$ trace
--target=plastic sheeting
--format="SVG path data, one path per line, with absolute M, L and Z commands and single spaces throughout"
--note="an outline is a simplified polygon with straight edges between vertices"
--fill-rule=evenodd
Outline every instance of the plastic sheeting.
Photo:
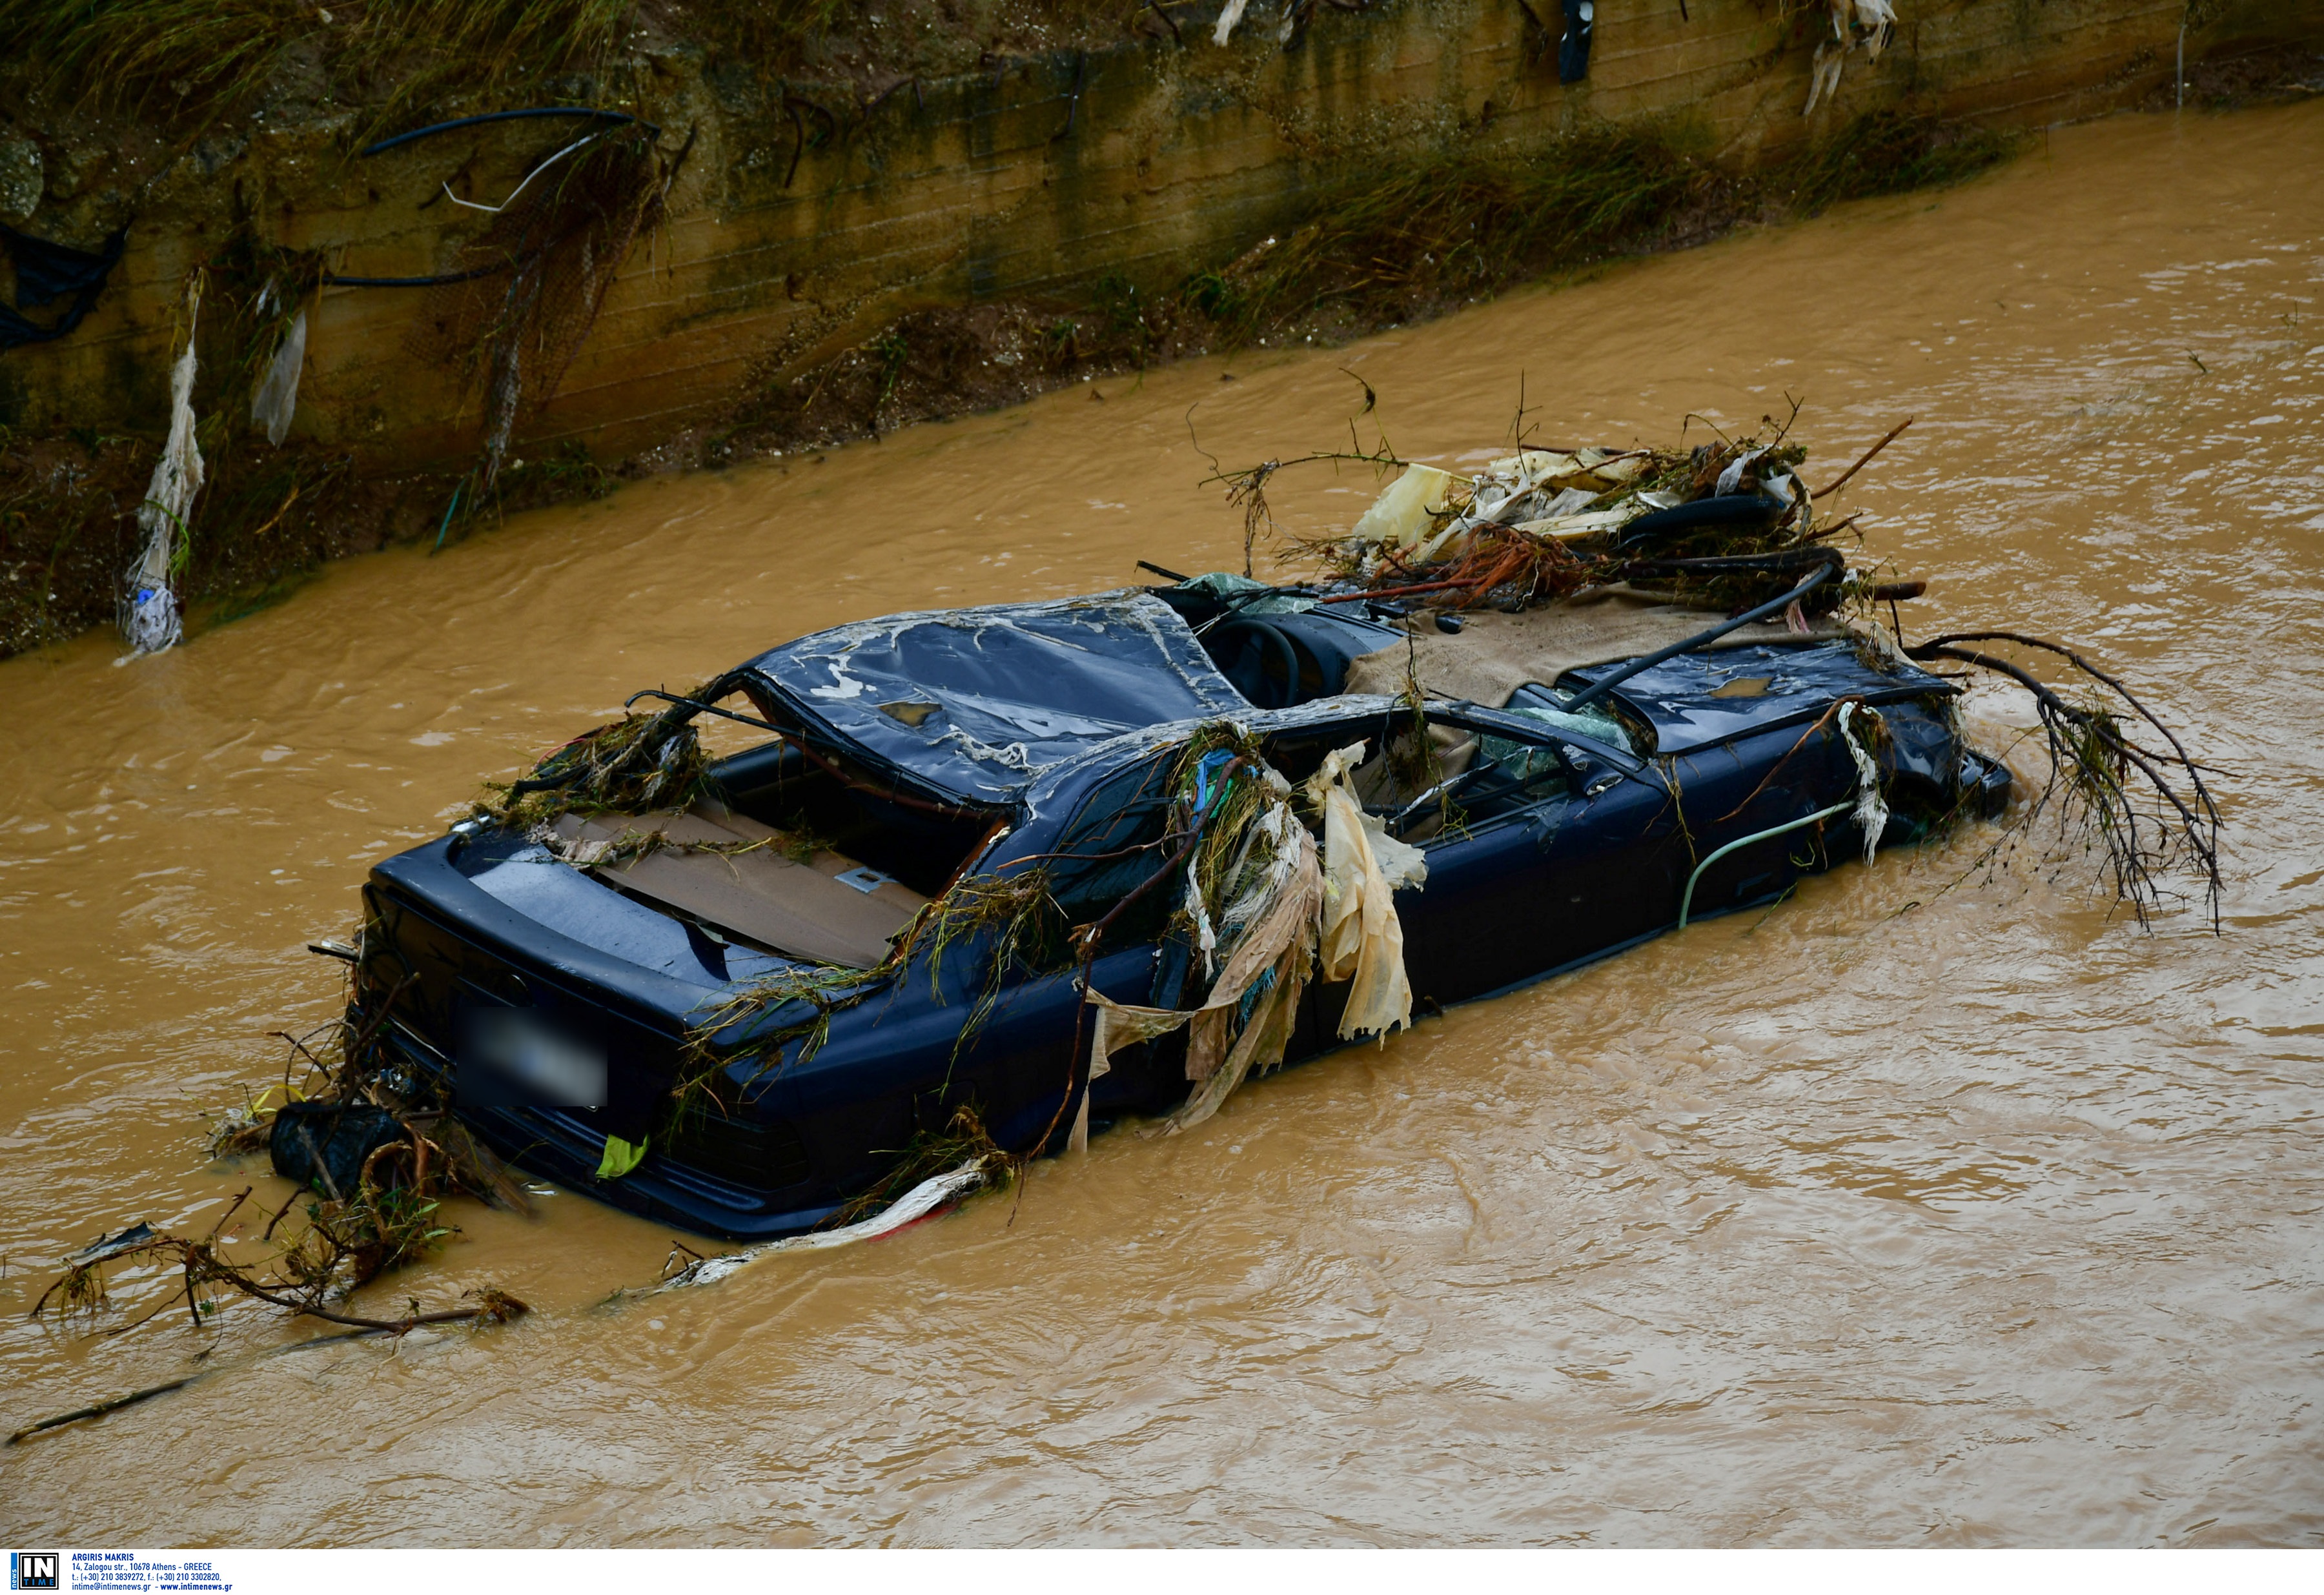
M 876 1216 L 839 1229 L 795 1236 L 742 1250 L 696 1260 L 657 1288 L 664 1290 L 707 1285 L 721 1280 L 763 1257 L 782 1252 L 828 1249 L 881 1238 L 908 1226 L 960 1199 L 984 1184 L 990 1176 L 984 1160 L 979 1157 L 919 1184 Z
M 1874 862 L 1878 844 L 1886 829 L 1889 816 L 1877 761 L 1850 722 L 1859 710 L 1868 720 L 1877 723 L 1882 719 L 1877 711 L 1851 701 L 1840 705 L 1838 719 L 1841 735 L 1858 771 L 1858 798 L 1853 816 L 1864 840 L 1864 860 L 1868 868 Z
M 1185 1103 L 1163 1124 L 1162 1133 L 1172 1133 L 1209 1119 L 1245 1077 L 1281 1062 L 1312 966 L 1324 891 L 1314 840 L 1291 810 L 1289 784 L 1273 769 L 1260 769 L 1266 793 L 1217 889 L 1230 899 L 1216 905 L 1218 964 L 1205 998 L 1196 1008 L 1177 1010 L 1118 1004 L 1092 989 L 1084 1000 L 1096 1010 L 1090 1077 L 1093 1081 L 1109 1071 L 1111 1056 L 1121 1047 L 1188 1026 L 1186 1075 L 1194 1084 Z M 1068 1146 L 1086 1148 L 1087 1095 L 1085 1092 Z M 1207 923 L 1193 875 L 1187 886 L 1190 906 Z
M 1388 835 L 1379 820 L 1363 812 L 1348 775 L 1362 761 L 1366 744 L 1360 742 L 1328 754 L 1305 788 L 1309 798 L 1323 813 L 1325 835 L 1323 905 L 1320 929 L 1320 979 L 1351 982 L 1338 1033 L 1343 1039 L 1370 1034 L 1381 1036 L 1410 1025 L 1411 992 L 1405 968 L 1402 928 L 1391 898 L 1398 886 L 1418 887 L 1425 880 L 1425 859 L 1420 850 Z
M 124 597 L 122 629 L 134 657 L 158 652 L 174 645 L 182 637 L 181 619 L 172 583 L 178 538 L 184 532 L 206 472 L 196 439 L 191 395 L 196 371 L 195 329 L 201 293 L 202 278 L 198 272 L 188 280 L 184 346 L 171 372 L 170 429 L 138 518 L 147 539 L 131 573 Z
M 1089 1072 L 1089 1085 L 1111 1073 L 1111 1057 L 1123 1047 L 1161 1037 L 1191 1021 L 1195 1011 L 1120 1005 L 1092 989 L 1085 999 L 1094 1010 L 1093 1039 Z M 1084 1092 L 1068 1139 L 1068 1152 L 1086 1153 L 1090 1129 L 1090 1091 Z
M 1320 859 L 1314 838 L 1279 796 L 1253 830 L 1275 853 L 1242 895 L 1220 911 L 1223 960 L 1205 1000 L 1195 1010 L 1170 1010 L 1118 1003 L 1092 989 L 1085 999 L 1096 1010 L 1090 1080 L 1109 1073 L 1111 1056 L 1122 1047 L 1189 1026 L 1186 1074 L 1194 1085 L 1186 1102 L 1163 1123 L 1161 1133 L 1174 1133 L 1209 1120 L 1244 1080 L 1281 1062 L 1310 976 L 1352 982 L 1339 1031 L 1342 1038 L 1409 1027 L 1411 998 L 1393 891 L 1425 880 L 1425 860 L 1420 850 L 1388 835 L 1379 820 L 1363 813 L 1348 778 L 1367 746 L 1361 741 L 1329 754 L 1304 789 L 1323 816 L 1324 846 Z M 1088 1107 L 1085 1093 L 1067 1146 L 1086 1148 Z
M 280 447 L 286 437 L 294 414 L 306 352 L 308 334 L 308 313 L 303 307 L 297 312 L 252 400 L 252 420 L 263 429 L 271 445 Z
M 1412 465 L 1384 492 L 1357 521 L 1350 533 L 1356 540 L 1386 542 L 1407 548 L 1415 545 L 1430 532 L 1434 515 L 1443 512 L 1457 488 L 1455 479 L 1443 470 L 1423 465 Z
M 1162 724 L 1250 713 L 1250 705 L 1218 671 L 1176 612 L 1144 592 L 1132 589 L 1067 600 L 895 615 L 816 633 L 761 655 L 747 668 L 777 691 L 811 733 L 817 731 L 954 800 L 1011 803 L 1046 770 L 1096 744 L 1128 732 Z
M 1152 1038 L 1185 1024 L 1189 1027 L 1187 1073 L 1195 1084 L 1186 1102 L 1163 1123 L 1162 1133 L 1174 1133 L 1208 1120 L 1249 1074 L 1281 1062 L 1313 963 L 1316 927 L 1323 899 L 1323 876 L 1312 836 L 1294 820 L 1282 826 L 1284 847 L 1262 899 L 1229 950 L 1205 1001 L 1196 1010 L 1174 1010 L 1116 1004 L 1093 990 L 1086 1000 L 1101 1010 L 1092 1077 L 1098 1077 L 1097 1062 L 1135 1040 Z M 1085 1117 L 1075 1123 L 1075 1138 L 1086 1144 Z M 1276 810 L 1288 818 L 1287 804 Z
M 1897 20 L 1893 0 L 1831 0 L 1831 37 L 1819 43 L 1812 63 L 1811 91 L 1802 115 L 1812 115 L 1820 104 L 1831 104 L 1837 96 L 1848 51 L 1860 47 L 1868 64 L 1877 62 L 1886 48 Z

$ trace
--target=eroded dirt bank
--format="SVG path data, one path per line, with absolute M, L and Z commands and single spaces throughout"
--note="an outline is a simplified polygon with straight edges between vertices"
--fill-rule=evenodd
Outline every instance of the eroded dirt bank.
M 471 1210 L 424 1282 L 431 1297 L 493 1278 L 540 1309 L 511 1329 L 305 1352 L 0 1454 L 0 1522 L 77 1541 L 1287 1541 L 2307 1543 L 2324 1528 L 2316 1395 L 2324 1079 L 2314 836 L 2324 821 L 2323 481 L 2310 447 L 2323 368 L 2324 105 L 2217 118 L 2128 119 L 2056 134 L 2046 151 L 1947 194 L 1877 201 L 1323 353 L 1197 360 L 824 455 L 624 486 L 605 501 L 529 514 L 431 559 L 407 549 L 338 564 L 281 605 L 131 668 L 97 636 L 0 666 L 17 730 L 1 757 L 0 1400 L 12 1424 L 300 1333 L 239 1306 L 199 1335 L 175 1314 L 112 1340 L 22 1322 L 56 1255 L 138 1217 L 198 1232 L 257 1171 L 204 1163 L 197 1112 L 272 1066 L 266 1030 L 324 1018 L 337 987 L 303 942 L 344 928 L 364 863 L 646 684 L 687 682 L 801 630 L 900 608 L 1087 591 L 1131 580 L 1139 556 L 1185 568 L 1240 559 L 1240 532 L 1186 436 L 1236 461 L 1339 438 L 1365 378 L 1399 447 L 1448 465 L 1504 433 L 1522 380 L 1545 439 L 1667 438 L 1688 409 L 1744 425 L 1794 392 L 1823 459 L 1922 418 L 1856 487 L 1875 549 L 1933 579 L 1908 626 L 2015 621 L 2092 643 L 2231 771 L 2226 937 L 2177 919 L 2142 937 L 2064 880 L 1954 881 L 1972 846 L 1840 870 L 1771 913 L 1705 924 L 1582 973 L 1259 1083 L 1195 1134 L 1157 1144 L 1117 1132 L 996 1200 L 873 1248 L 759 1267 L 715 1289 L 601 1313 L 608 1291 L 652 1278 L 673 1236 L 562 1194 L 532 1223 Z M 1296 530 L 1346 523 L 1373 484 L 1319 476 L 1271 495 Z M 1970 715 L 1987 746 L 2008 745 L 2012 712 L 1981 697 Z
M 1586 72 L 1570 74 L 1535 7 L 1469 0 L 1292 7 L 1292 31 L 1249 19 L 1222 44 L 1218 0 L 1107 9 L 1075 0 L 854 0 L 770 7 L 726 0 L 429 0 L 319 9 L 260 0 L 216 17 L 163 0 L 77 8 L 0 0 L 0 217 L 19 229 L 0 261 L 55 246 L 97 286 L 46 298 L 36 269 L 6 338 L 73 327 L 0 356 L 0 655 L 111 622 L 127 591 L 168 585 L 198 628 L 274 603 L 321 563 L 391 542 L 459 539 L 515 510 L 603 493 L 615 478 L 784 453 L 1212 350 L 1328 343 L 1461 308 L 1521 281 L 1984 170 L 2043 127 L 2171 99 L 2182 34 L 2192 106 L 2312 90 L 2324 78 L 2324 0 L 1913 0 L 1895 29 L 1835 25 L 1830 7 L 1734 0 L 1624 6 L 1595 26 Z M 197 355 L 188 411 L 208 484 L 169 515 L 143 510 L 189 325 Z M 158 576 L 126 581 L 147 536 Z M 254 413 L 263 392 L 286 402 L 266 429 Z

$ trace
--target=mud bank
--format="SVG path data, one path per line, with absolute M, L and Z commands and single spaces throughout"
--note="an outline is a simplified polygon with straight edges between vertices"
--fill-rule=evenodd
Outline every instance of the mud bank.
M 2196 101 L 2264 97 L 2323 78 L 2324 3 L 2182 5 L 2176 0 L 1930 0 L 1907 5 L 1885 51 L 1846 51 L 1837 88 L 1805 113 L 1825 11 L 1748 0 L 1604 6 L 1585 78 L 1566 84 L 1536 11 L 1482 0 L 1413 0 L 1352 13 L 1324 8 L 1291 32 L 1248 23 L 1221 47 L 1203 5 L 1155 7 L 1110 40 L 1077 12 L 1046 32 L 997 30 L 969 62 L 964 27 L 882 41 L 875 16 L 774 74 L 680 14 L 607 48 L 588 71 L 341 104 L 309 54 L 289 51 L 246 97 L 124 120 L 22 75 L 1 97 L 0 200 L 27 234 L 94 252 L 119 232 L 124 253 L 74 333 L 0 355 L 0 652 L 62 637 L 110 617 L 136 533 L 131 521 L 167 419 L 167 378 L 189 272 L 209 277 L 195 400 L 212 477 L 191 518 L 183 582 L 211 622 L 266 604 L 324 559 L 399 539 L 456 538 L 514 508 L 604 491 L 613 479 L 859 438 L 1212 348 L 1336 340 L 1474 300 L 1522 279 L 1983 169 L 2030 128 L 2177 97 L 2170 86 L 2184 23 Z M 497 207 L 575 137 L 570 119 L 488 122 L 364 155 L 392 120 L 477 114 L 516 105 L 597 105 L 645 124 L 660 192 L 611 283 L 584 249 L 564 266 L 593 284 L 569 365 L 494 409 L 503 360 L 438 289 L 377 285 L 493 270 Z M 297 408 L 281 448 L 254 433 L 248 410 L 267 356 L 300 309 L 309 321 Z

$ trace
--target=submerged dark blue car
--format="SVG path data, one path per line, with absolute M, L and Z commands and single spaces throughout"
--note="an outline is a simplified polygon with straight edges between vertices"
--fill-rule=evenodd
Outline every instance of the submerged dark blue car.
M 897 616 L 825 632 L 772 650 L 705 687 L 700 708 L 766 727 L 767 740 L 712 767 L 718 798 L 656 821 L 672 847 L 629 857 L 620 818 L 562 819 L 549 835 L 469 824 L 372 871 L 353 1018 L 407 1089 L 441 1095 L 485 1141 L 521 1167 L 642 1215 L 708 1235 L 752 1240 L 812 1230 L 888 1173 L 907 1144 L 972 1103 L 1001 1146 L 1022 1153 L 1047 1143 L 1087 1089 L 1095 1120 L 1167 1111 L 1187 1094 L 1184 1033 L 1124 1049 L 1093 1089 L 1076 1046 L 1077 970 L 992 967 L 990 946 L 952 946 L 933 973 L 918 962 L 878 997 L 834 1012 L 821 1048 L 774 1068 L 738 1057 L 719 1092 L 724 1111 L 668 1116 L 697 1028 L 741 991 L 812 964 L 871 968 L 921 907 L 963 878 L 1041 858 L 1066 922 L 1092 923 L 1149 873 L 1167 816 L 1164 780 L 1197 728 L 1233 720 L 1295 785 L 1333 751 L 1361 740 L 1376 755 L 1360 786 L 1365 810 L 1427 855 L 1425 885 L 1395 896 L 1418 1012 L 1509 991 L 1704 917 L 1773 901 L 1801 878 L 1866 852 L 1862 816 L 1880 816 L 1878 844 L 1912 842 L 1955 814 L 1997 812 L 2008 775 L 1961 742 L 1948 683 L 1847 637 L 1754 641 L 1679 652 L 1592 695 L 1623 663 L 1610 659 L 1521 686 L 1500 705 L 1342 694 L 1354 661 L 1405 644 L 1405 632 L 1351 606 L 1284 603 L 1195 583 L 1066 601 Z M 1090 983 L 1118 1001 L 1175 1006 L 1185 971 L 1153 913 L 1124 917 L 1095 953 Z M 1314 984 L 1304 995 L 1287 1059 L 1333 1048 L 1346 985 Z M 997 973 L 999 1000 L 964 1042 L 962 1023 Z M 648 1149 L 626 1173 L 606 1169 L 608 1139 Z M 1864 756 L 1877 765 L 1879 805 L 1865 805 Z M 1841 705 L 1878 716 L 1846 732 Z

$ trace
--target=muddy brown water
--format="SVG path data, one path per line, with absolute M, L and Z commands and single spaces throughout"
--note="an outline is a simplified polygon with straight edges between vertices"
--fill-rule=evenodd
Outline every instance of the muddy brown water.
M 2324 1531 L 2324 973 L 2317 942 L 2324 886 L 2323 104 L 2225 117 L 2135 118 L 2055 134 L 2044 151 L 1968 189 L 1896 199 L 1505 300 L 1339 352 L 1263 352 L 1084 388 L 825 457 L 629 487 L 604 503 L 530 515 L 432 558 L 410 550 L 338 565 L 283 604 L 129 668 L 100 637 L 0 666 L 0 1422 L 7 1425 L 182 1373 L 207 1346 L 229 1371 L 161 1401 L 0 1453 L 0 1523 L 14 1539 L 151 1543 L 1445 1542 L 2314 1543 Z M 2224 938 L 2181 913 L 2143 936 L 2067 878 L 1959 879 L 1977 840 L 1837 871 L 1769 914 L 1733 917 L 1243 1090 L 1215 1121 L 1167 1143 L 1118 1132 L 1034 1173 L 1019 1203 L 988 1198 L 876 1247 L 764 1263 L 715 1288 L 604 1308 L 609 1292 L 653 1279 L 673 1234 L 560 1193 L 531 1221 L 466 1208 L 440 1259 L 365 1294 L 381 1314 L 493 1280 L 540 1309 L 517 1326 L 243 1360 L 305 1331 L 239 1304 L 200 1333 L 172 1313 L 113 1339 L 23 1321 L 60 1253 L 132 1220 L 204 1229 L 258 1169 L 205 1162 L 198 1118 L 277 1065 L 267 1031 L 323 1020 L 338 982 L 302 944 L 346 929 L 366 861 L 435 833 L 465 795 L 655 684 L 682 685 L 801 631 L 898 609 L 1088 591 L 1132 581 L 1138 556 L 1185 569 L 1239 562 L 1240 535 L 1187 436 L 1238 464 L 1342 438 L 1357 390 L 1342 364 L 1373 383 L 1396 446 L 1450 463 L 1505 433 L 1520 383 L 1545 440 L 1667 439 L 1689 409 L 1733 427 L 1797 393 L 1821 476 L 1905 414 L 1920 420 L 1848 494 L 1877 551 L 1933 584 L 1909 624 L 2015 623 L 2084 642 L 2133 676 L 2232 778 Z M 1282 479 L 1275 502 L 1295 529 L 1345 524 L 1371 485 L 1320 473 Z M 1979 692 L 1970 718 L 1988 747 L 2026 718 L 2000 693 Z M 160 1300 L 160 1280 L 120 1279 L 129 1314 Z

